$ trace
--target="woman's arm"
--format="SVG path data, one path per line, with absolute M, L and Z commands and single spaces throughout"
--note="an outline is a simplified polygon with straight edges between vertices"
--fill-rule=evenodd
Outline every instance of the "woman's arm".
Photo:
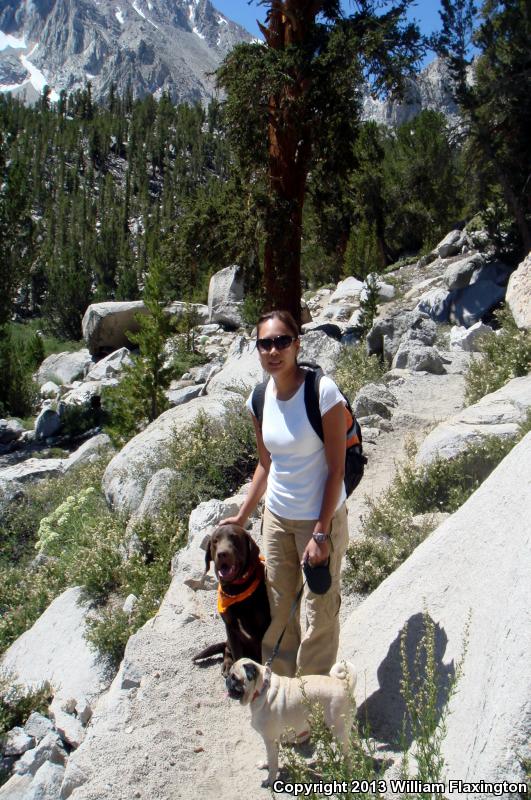
M 268 476 L 271 462 L 271 457 L 264 444 L 261 429 L 259 423 L 254 414 L 251 414 L 255 431 L 259 460 L 258 464 L 256 468 L 244 502 L 241 507 L 237 515 L 222 520 L 219 524 L 237 524 L 243 527 L 251 513 L 255 510 L 266 489 Z
M 346 443 L 345 428 L 345 417 L 344 406 L 342 402 L 338 402 L 322 416 L 325 454 L 328 470 L 319 517 L 314 528 L 315 533 L 319 532 L 330 533 L 331 522 L 334 515 L 344 479 Z M 328 558 L 330 550 L 329 540 L 320 545 L 312 538 L 305 549 L 303 556 L 302 564 L 307 558 L 311 565 L 320 563 Z

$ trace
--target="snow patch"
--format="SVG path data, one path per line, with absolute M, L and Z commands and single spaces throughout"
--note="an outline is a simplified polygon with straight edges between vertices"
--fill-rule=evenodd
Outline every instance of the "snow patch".
M 200 32 L 196 26 L 195 25 L 192 29 L 194 34 L 195 34 L 202 39 L 205 39 L 205 36 Z
M 148 8 L 151 12 L 153 9 L 153 5 L 151 1 L 149 0 L 148 0 L 147 4 L 148 6 Z
M 8 48 L 21 49 L 26 49 L 26 44 L 24 39 L 19 39 L 15 37 L 10 34 L 5 34 L 0 30 L 0 51 Z
M 132 5 L 134 10 L 145 20 L 146 20 L 146 16 L 145 15 L 142 11 L 137 5 L 136 2 L 133 2 Z
M 41 93 L 45 85 L 49 85 L 43 73 L 36 67 L 32 64 L 26 56 L 22 55 L 20 57 L 20 61 L 30 74 L 29 81 L 36 90 Z M 56 91 L 52 89 L 50 95 L 50 100 L 56 103 L 59 99 L 59 95 Z M 34 52 L 35 48 L 30 52 Z
M 228 21 L 224 18 L 222 16 L 218 15 L 217 19 L 218 25 L 224 24 L 228 26 Z
M 158 26 L 148 18 L 146 16 L 143 12 L 138 6 L 135 0 L 132 3 L 133 9 L 145 20 L 150 24 L 156 29 L 159 30 Z M 148 6 L 149 10 L 153 9 L 152 3 L 148 2 Z
M 117 7 L 115 13 L 115 15 L 118 21 L 121 25 L 124 25 L 124 18 L 123 13 L 120 8 L 121 7 Z
M 18 84 L 9 85 L 5 84 L 0 85 L 0 92 L 11 92 L 23 88 L 29 84 L 41 95 L 44 87 L 49 84 L 44 74 L 28 59 L 36 50 L 39 44 L 36 44 L 27 55 L 21 54 L 19 60 L 29 74 L 30 77 Z M 50 87 L 51 91 L 49 97 L 52 102 L 59 102 L 59 93 Z

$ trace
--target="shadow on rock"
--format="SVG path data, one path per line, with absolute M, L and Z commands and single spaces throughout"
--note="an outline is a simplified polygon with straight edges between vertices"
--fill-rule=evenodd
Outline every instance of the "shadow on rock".
M 422 643 L 426 633 L 425 618 L 422 613 L 417 613 L 409 618 L 389 648 L 386 656 L 379 666 L 377 673 L 380 688 L 358 707 L 358 717 L 361 723 L 368 725 L 371 735 L 381 742 L 385 742 L 393 749 L 411 745 L 413 738 L 410 721 L 407 720 L 404 732 L 404 720 L 407 716 L 406 706 L 401 690 L 401 685 L 404 675 L 402 667 L 401 640 L 405 636 L 404 648 L 410 687 L 414 695 L 418 697 L 419 688 L 424 687 L 426 679 L 426 649 Z M 436 710 L 434 716 L 433 731 L 439 723 L 443 709 L 449 698 L 450 689 L 455 675 L 454 660 L 448 664 L 442 663 L 448 640 L 445 631 L 428 616 L 426 619 L 433 627 L 434 640 L 433 644 L 436 688 Z

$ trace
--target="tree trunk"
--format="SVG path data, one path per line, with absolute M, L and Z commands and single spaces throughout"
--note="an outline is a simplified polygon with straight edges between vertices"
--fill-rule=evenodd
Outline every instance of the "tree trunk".
M 269 113 L 268 136 L 270 202 L 266 214 L 266 239 L 264 257 L 264 287 L 268 309 L 280 308 L 290 311 L 299 325 L 301 321 L 301 287 L 300 274 L 302 219 L 306 182 L 311 151 L 311 121 L 305 120 L 304 97 L 309 87 L 309 76 L 298 73 L 291 75 L 285 86 L 269 99 Z M 303 0 L 272 0 L 268 18 L 268 28 L 262 28 L 268 47 L 282 51 L 288 46 L 303 43 L 321 7 L 321 2 L 308 3 Z

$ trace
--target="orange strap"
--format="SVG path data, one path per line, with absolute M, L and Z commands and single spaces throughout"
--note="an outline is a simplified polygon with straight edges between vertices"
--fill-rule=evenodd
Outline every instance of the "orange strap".
M 260 554 L 260 563 L 257 565 L 256 576 L 248 587 L 240 593 L 236 595 L 230 595 L 224 592 L 220 583 L 218 583 L 217 604 L 217 609 L 220 614 L 222 614 L 232 605 L 236 603 L 241 602 L 252 595 L 262 581 L 264 576 L 264 558 Z
M 347 437 L 346 447 L 348 448 L 354 445 L 359 445 L 360 441 L 356 433 L 353 425 L 354 421 L 353 417 L 346 406 L 344 408 L 345 414 L 347 435 L 352 428 L 353 432 L 350 437 Z

